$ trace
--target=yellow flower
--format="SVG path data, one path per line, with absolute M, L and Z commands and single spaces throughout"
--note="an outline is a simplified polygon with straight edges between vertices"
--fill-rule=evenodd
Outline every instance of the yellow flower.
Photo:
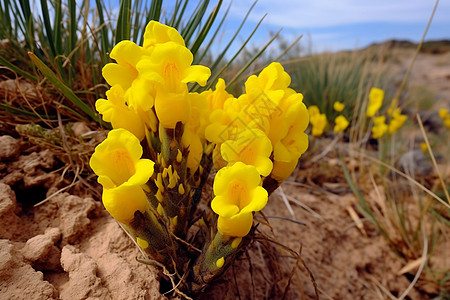
M 442 117 L 440 118 L 444 120 L 447 116 L 448 114 L 448 110 L 446 109 L 440 109 L 439 112 L 439 116 Z
M 200 140 L 204 140 L 205 133 L 205 129 L 209 122 L 209 111 L 207 99 L 204 93 L 198 94 L 200 93 L 189 93 L 188 96 L 190 99 L 190 117 L 187 123 L 186 122 L 186 127 L 190 129 L 194 133 L 199 136 Z
M 292 160 L 287 162 L 281 161 L 274 161 L 273 169 L 271 175 L 271 177 L 279 182 L 282 182 L 290 176 L 295 169 L 297 165 L 298 161 L 298 157 L 296 160 Z
M 278 126 L 273 130 L 274 122 L 271 122 L 271 129 L 270 131 L 272 139 L 272 143 L 274 143 L 274 153 L 273 157 L 274 161 L 285 162 L 297 161 L 301 155 L 305 152 L 308 146 L 308 137 L 304 132 L 308 126 L 309 116 L 308 110 L 302 101 L 303 95 L 295 93 L 280 102 L 280 108 L 286 112 L 283 117 L 285 122 L 286 131 Z M 274 137 L 278 131 L 281 138 L 279 141 Z
M 335 101 L 337 102 L 334 102 L 333 106 L 334 110 L 338 112 L 342 112 L 345 107 L 345 104 L 341 102 Z
M 388 127 L 385 123 L 385 116 L 374 117 L 374 125 L 372 128 L 372 137 L 376 139 L 381 137 L 387 132 L 388 128 Z
M 225 101 L 228 99 L 233 97 L 232 95 L 227 92 L 226 93 L 225 87 L 226 89 L 225 81 L 221 78 L 219 78 L 214 91 L 208 90 L 210 91 L 205 91 L 204 93 L 207 98 L 208 103 L 209 111 L 212 112 L 218 109 L 223 109 Z
M 366 117 L 370 117 L 374 116 L 377 111 L 381 108 L 384 96 L 384 91 L 380 89 L 376 88 L 372 88 L 369 94 L 369 102 L 368 107 L 366 113 Z
M 311 134 L 314 136 L 321 136 L 327 124 L 327 119 L 325 114 L 311 115 L 310 113 L 310 122 L 312 126 L 312 129 Z
M 261 90 L 281 90 L 286 89 L 290 85 L 291 79 L 288 73 L 285 72 L 283 66 L 277 62 L 273 62 L 262 70 L 258 76 L 254 75 L 250 76 L 245 84 L 247 93 L 251 94 L 255 88 L 258 92 Z
M 150 81 L 158 83 L 165 89 L 171 92 L 179 92 L 180 89 L 184 90 L 184 86 L 190 82 L 196 82 L 202 86 L 206 85 L 206 82 L 211 74 L 209 68 L 199 65 L 191 65 L 193 61 L 193 56 L 189 49 L 174 42 L 169 41 L 165 43 L 155 45 L 151 55 L 139 61 L 136 68 L 141 76 Z
M 388 109 L 387 111 L 388 115 L 392 115 L 394 111 L 397 107 L 398 103 L 398 98 L 397 100 L 396 98 L 392 100 L 391 104 Z
M 115 45 L 110 54 L 110 57 L 118 63 L 107 63 L 102 70 L 103 76 L 109 85 L 113 86 L 117 84 L 121 85 L 125 92 L 130 87 L 132 83 L 138 76 L 138 72 L 136 66 L 143 56 L 149 54 L 146 50 L 132 42 L 127 40 L 124 40 Z
M 308 107 L 309 116 L 310 118 L 310 122 L 312 127 L 311 134 L 314 136 L 321 136 L 327 124 L 326 114 L 321 114 L 319 109 L 317 106 L 313 105 Z
M 272 152 L 272 144 L 268 137 L 261 131 L 257 129 L 247 129 L 239 134 L 236 140 L 229 140 L 224 142 L 221 147 L 221 156 L 231 165 L 239 161 L 245 163 L 245 164 L 254 166 L 262 176 L 268 176 L 272 170 L 273 164 L 269 157 Z
M 444 122 L 445 127 L 449 129 L 450 129 L 450 114 L 449 114 L 447 109 L 440 109 L 439 111 L 439 115 Z
M 105 189 L 111 189 L 123 185 L 129 186 L 134 185 L 139 186 L 145 184 L 153 174 L 154 162 L 148 159 L 140 159 L 143 153 L 143 150 L 137 137 L 125 129 L 112 129 L 109 133 L 107 138 L 95 148 L 95 151 L 90 160 L 90 165 L 94 172 L 99 176 L 98 181 Z
M 148 24 L 145 29 L 144 36 L 143 47 L 147 49 L 152 47 L 158 44 L 162 44 L 168 42 L 172 42 L 185 47 L 185 43 L 183 39 L 176 29 L 171 27 L 152 20 Z
M 135 212 L 139 210 L 143 213 L 149 208 L 149 203 L 146 196 L 144 191 L 140 186 L 132 185 L 130 186 L 126 185 L 122 185 L 115 188 L 103 190 L 102 199 L 104 205 L 107 211 L 118 221 L 122 223 L 127 224 L 133 219 Z
M 129 108 L 125 103 L 124 95 L 122 87 L 120 85 L 116 85 L 106 92 L 107 99 L 98 99 L 95 104 L 97 111 L 101 114 L 104 121 L 111 122 L 114 129 L 123 128 L 133 133 L 141 141 L 145 136 L 145 126 L 142 120 L 135 111 Z
M 425 155 L 428 151 L 428 147 L 427 144 L 423 142 L 423 143 L 420 144 L 421 149 Z
M 349 123 L 347 119 L 342 115 L 340 115 L 336 117 L 335 122 L 334 132 L 337 133 L 343 131 L 348 127 Z
M 243 237 L 250 231 L 252 224 L 252 212 L 261 210 L 266 205 L 268 198 L 268 193 L 261 185 L 261 178 L 256 168 L 245 164 L 240 161 L 231 166 L 223 168 L 217 172 L 213 186 L 215 196 L 211 203 L 212 210 L 219 215 L 218 225 L 218 229 L 221 234 L 230 236 Z
M 180 93 L 169 92 L 163 89 L 158 90 L 156 94 L 155 101 L 155 110 L 159 121 L 163 127 L 168 128 L 174 128 L 178 122 L 186 123 L 190 117 L 190 112 L 191 106 L 186 87 L 186 89 L 184 92 Z
M 308 107 L 308 111 L 311 118 L 312 117 L 320 114 L 320 111 L 318 107 L 314 105 Z
M 445 125 L 447 129 L 450 129 L 450 116 L 447 116 L 444 121 L 444 125 Z
M 392 118 L 390 121 L 388 128 L 389 133 L 391 134 L 396 132 L 400 128 L 401 128 L 407 119 L 407 116 L 401 114 L 401 109 L 398 108 L 394 110 L 392 114 Z
M 271 112 L 264 112 L 265 108 L 255 102 L 259 101 L 262 105 L 269 106 L 269 110 L 272 105 L 278 105 L 279 101 L 284 97 L 286 92 L 289 90 L 288 87 L 291 81 L 290 77 L 284 70 L 281 64 L 276 62 L 274 62 L 262 70 L 258 76 L 254 75 L 250 76 L 245 83 L 245 87 L 246 93 L 245 97 L 241 98 L 246 100 L 247 104 L 253 103 L 264 109 L 258 109 L 259 113 L 268 117 Z

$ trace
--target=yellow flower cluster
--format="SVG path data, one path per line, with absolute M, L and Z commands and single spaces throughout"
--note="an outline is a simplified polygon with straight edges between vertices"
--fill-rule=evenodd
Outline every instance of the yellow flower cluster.
M 99 177 L 98 181 L 103 185 L 103 203 L 113 217 L 126 225 L 131 222 L 136 211 L 146 212 L 150 207 L 161 218 L 169 217 L 172 230 L 187 217 L 192 206 L 190 198 L 194 192 L 190 187 L 199 187 L 203 170 L 200 164 L 204 156 L 212 154 L 214 165 L 218 171 L 214 181 L 214 198 L 211 205 L 214 212 L 218 214 L 218 229 L 223 235 L 241 237 L 247 235 L 253 223 L 253 213 L 263 208 L 267 202 L 269 192 L 262 186 L 266 177 L 279 185 L 295 168 L 298 160 L 308 147 L 308 136 L 304 133 L 309 123 L 308 110 L 304 104 L 302 95 L 289 88 L 291 79 L 280 63 L 272 63 L 258 75 L 250 76 L 245 84 L 245 93 L 237 97 L 227 93 L 224 79 L 219 79 L 214 89 L 199 93 L 189 92 L 187 84 L 195 82 L 204 87 L 211 73 L 206 66 L 192 65 L 194 55 L 186 48 L 182 36 L 173 28 L 151 21 L 145 29 L 143 47 L 129 41 L 122 41 L 113 48 L 110 55 L 116 62 L 107 64 L 103 69 L 103 76 L 111 87 L 106 93 L 106 99 L 99 99 L 96 103 L 96 109 L 114 128 L 103 143 L 98 146 L 91 160 L 92 169 Z M 143 152 L 140 143 L 151 148 L 146 152 L 153 160 L 141 158 Z M 140 244 L 144 245 L 145 240 L 141 238 Z M 186 228 L 182 223 L 178 228 Z
M 379 116 L 374 118 L 374 125 L 372 128 L 372 135 L 374 139 L 380 138 L 381 137 L 386 133 L 388 129 L 388 125 L 384 122 L 386 121 L 386 117 L 384 116 Z
M 144 35 L 144 42 L 142 47 L 130 41 L 125 40 L 118 43 L 111 52 L 110 57 L 117 62 L 105 65 L 102 72 L 105 79 L 112 86 L 107 95 L 107 100 L 101 99 L 97 101 L 96 108 L 103 116 L 103 120 L 111 122 L 113 128 L 125 128 L 142 140 L 145 136 L 145 129 L 156 131 L 158 122 L 165 128 L 174 128 L 178 122 L 185 123 L 189 120 L 191 113 L 191 95 L 188 91 L 187 83 L 194 82 L 204 86 L 211 73 L 207 67 L 196 65 L 192 65 L 193 55 L 185 46 L 183 38 L 175 29 L 152 20 L 147 26 Z
M 389 124 L 386 124 L 386 116 L 378 116 L 373 118 L 374 125 L 371 130 L 373 138 L 377 139 L 382 137 L 387 131 L 390 135 L 396 132 L 403 126 L 407 119 L 406 115 L 401 114 L 401 109 L 397 107 L 398 100 L 394 98 L 391 104 L 387 111 L 389 119 Z M 368 107 L 366 112 L 366 116 L 372 117 L 378 112 L 382 105 L 384 97 L 384 91 L 380 89 L 376 88 L 372 88 L 369 94 L 369 102 Z
M 439 111 L 439 115 L 443 121 L 446 128 L 450 129 L 450 114 L 447 109 L 440 109 Z
M 220 79 L 214 92 L 206 91 L 210 109 L 209 122 L 205 129 L 205 138 L 210 142 L 216 144 L 213 153 L 214 166 L 219 170 L 214 181 L 214 189 L 215 197 L 212 202 L 212 209 L 219 215 L 218 224 L 218 231 L 225 235 L 239 237 L 245 236 L 251 228 L 253 219 L 253 212 L 262 209 L 267 202 L 268 192 L 261 186 L 264 178 L 269 177 L 280 183 L 290 175 L 295 168 L 298 160 L 308 147 L 308 137 L 304 132 L 308 126 L 309 116 L 301 94 L 289 88 L 290 78 L 280 63 L 272 63 L 258 74 L 249 77 L 245 84 L 245 93 L 236 98 L 224 91 L 225 84 Z

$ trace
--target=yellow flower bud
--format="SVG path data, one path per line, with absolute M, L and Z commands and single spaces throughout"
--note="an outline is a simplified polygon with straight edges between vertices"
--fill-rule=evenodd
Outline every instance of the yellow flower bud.
M 147 241 L 138 237 L 137 238 L 137 244 L 143 249 L 144 249 L 148 248 L 149 244 Z
M 219 268 L 221 268 L 224 264 L 224 257 L 219 258 L 216 262 L 216 266 Z

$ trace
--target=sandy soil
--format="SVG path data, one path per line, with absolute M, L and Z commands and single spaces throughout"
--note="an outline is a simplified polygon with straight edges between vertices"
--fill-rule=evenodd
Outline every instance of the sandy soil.
M 67 183 L 61 180 L 61 161 L 51 151 L 31 148 L 28 142 L 2 134 L 0 143 L 0 299 L 165 299 L 159 292 L 158 269 L 135 261 L 140 253 L 133 243 L 103 208 L 101 202 L 92 198 L 94 193 L 87 190 L 55 193 Z M 342 170 L 336 159 L 324 159 L 321 164 L 302 164 L 297 172 L 273 194 L 263 212 L 270 222 L 271 228 L 261 224 L 257 229 L 274 242 L 259 240 L 252 244 L 249 255 L 242 255 L 220 280 L 215 283 L 212 290 L 198 297 L 204 299 L 280 299 L 289 285 L 285 299 L 315 299 L 315 285 L 320 299 L 386 299 L 383 289 L 398 297 L 411 283 L 411 274 L 396 275 L 405 264 L 393 252 L 385 241 L 368 222 L 363 222 L 362 230 L 356 226 L 350 214 L 357 211 L 356 200 L 342 177 L 334 179 L 335 173 L 311 175 L 318 169 Z M 440 68 L 439 62 L 449 57 L 447 53 L 427 61 L 421 55 L 412 78 L 430 85 L 440 97 L 439 105 L 449 104 L 450 70 L 447 65 Z M 431 295 L 414 288 L 407 297 L 411 299 L 429 299 Z M 286 251 L 278 242 L 301 254 L 301 259 L 295 259 L 295 253 Z M 51 199 L 36 207 L 32 205 L 52 195 Z M 299 271 L 290 279 L 291 271 L 297 263 Z M 439 67 L 435 74 L 427 69 L 430 65 Z M 302 221 L 304 226 L 287 219 Z M 264 216 L 256 215 L 262 222 Z

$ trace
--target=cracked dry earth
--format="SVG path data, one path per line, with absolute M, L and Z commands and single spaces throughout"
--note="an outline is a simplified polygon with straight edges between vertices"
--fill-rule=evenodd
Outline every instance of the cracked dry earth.
M 0 139 L 0 299 L 167 299 L 159 293 L 158 269 L 135 261 L 140 251 L 104 209 L 101 202 L 90 197 L 61 192 L 36 208 L 32 205 L 59 191 L 55 186 L 61 175 L 55 171 L 58 159 L 50 151 L 30 152 L 23 141 L 4 134 Z M 368 228 L 369 235 L 364 237 L 355 226 L 348 213 L 348 207 L 355 207 L 355 199 L 346 187 L 333 187 L 334 193 L 317 193 L 310 187 L 301 187 L 291 184 L 299 179 L 294 176 L 282 187 L 292 206 L 291 213 L 286 207 L 279 192 L 275 191 L 263 213 L 269 218 L 273 232 L 265 226 L 258 227 L 269 236 L 275 236 L 279 242 L 297 251 L 301 250 L 301 256 L 314 277 L 321 299 L 381 299 L 375 283 L 380 283 L 395 295 L 401 294 L 410 283 L 406 276 L 395 275 L 403 264 L 392 252 L 380 235 Z M 197 298 L 207 299 L 279 299 L 283 296 L 295 260 L 274 243 L 271 252 L 267 250 L 264 243 L 254 242 L 248 256 L 244 255 L 215 283 L 213 288 Z M 311 278 L 304 267 L 300 265 L 299 270 L 291 280 L 286 299 L 315 299 L 315 294 Z M 305 222 L 306 226 L 299 225 L 273 216 L 298 219 Z M 409 295 L 410 299 L 428 299 L 414 289 Z

